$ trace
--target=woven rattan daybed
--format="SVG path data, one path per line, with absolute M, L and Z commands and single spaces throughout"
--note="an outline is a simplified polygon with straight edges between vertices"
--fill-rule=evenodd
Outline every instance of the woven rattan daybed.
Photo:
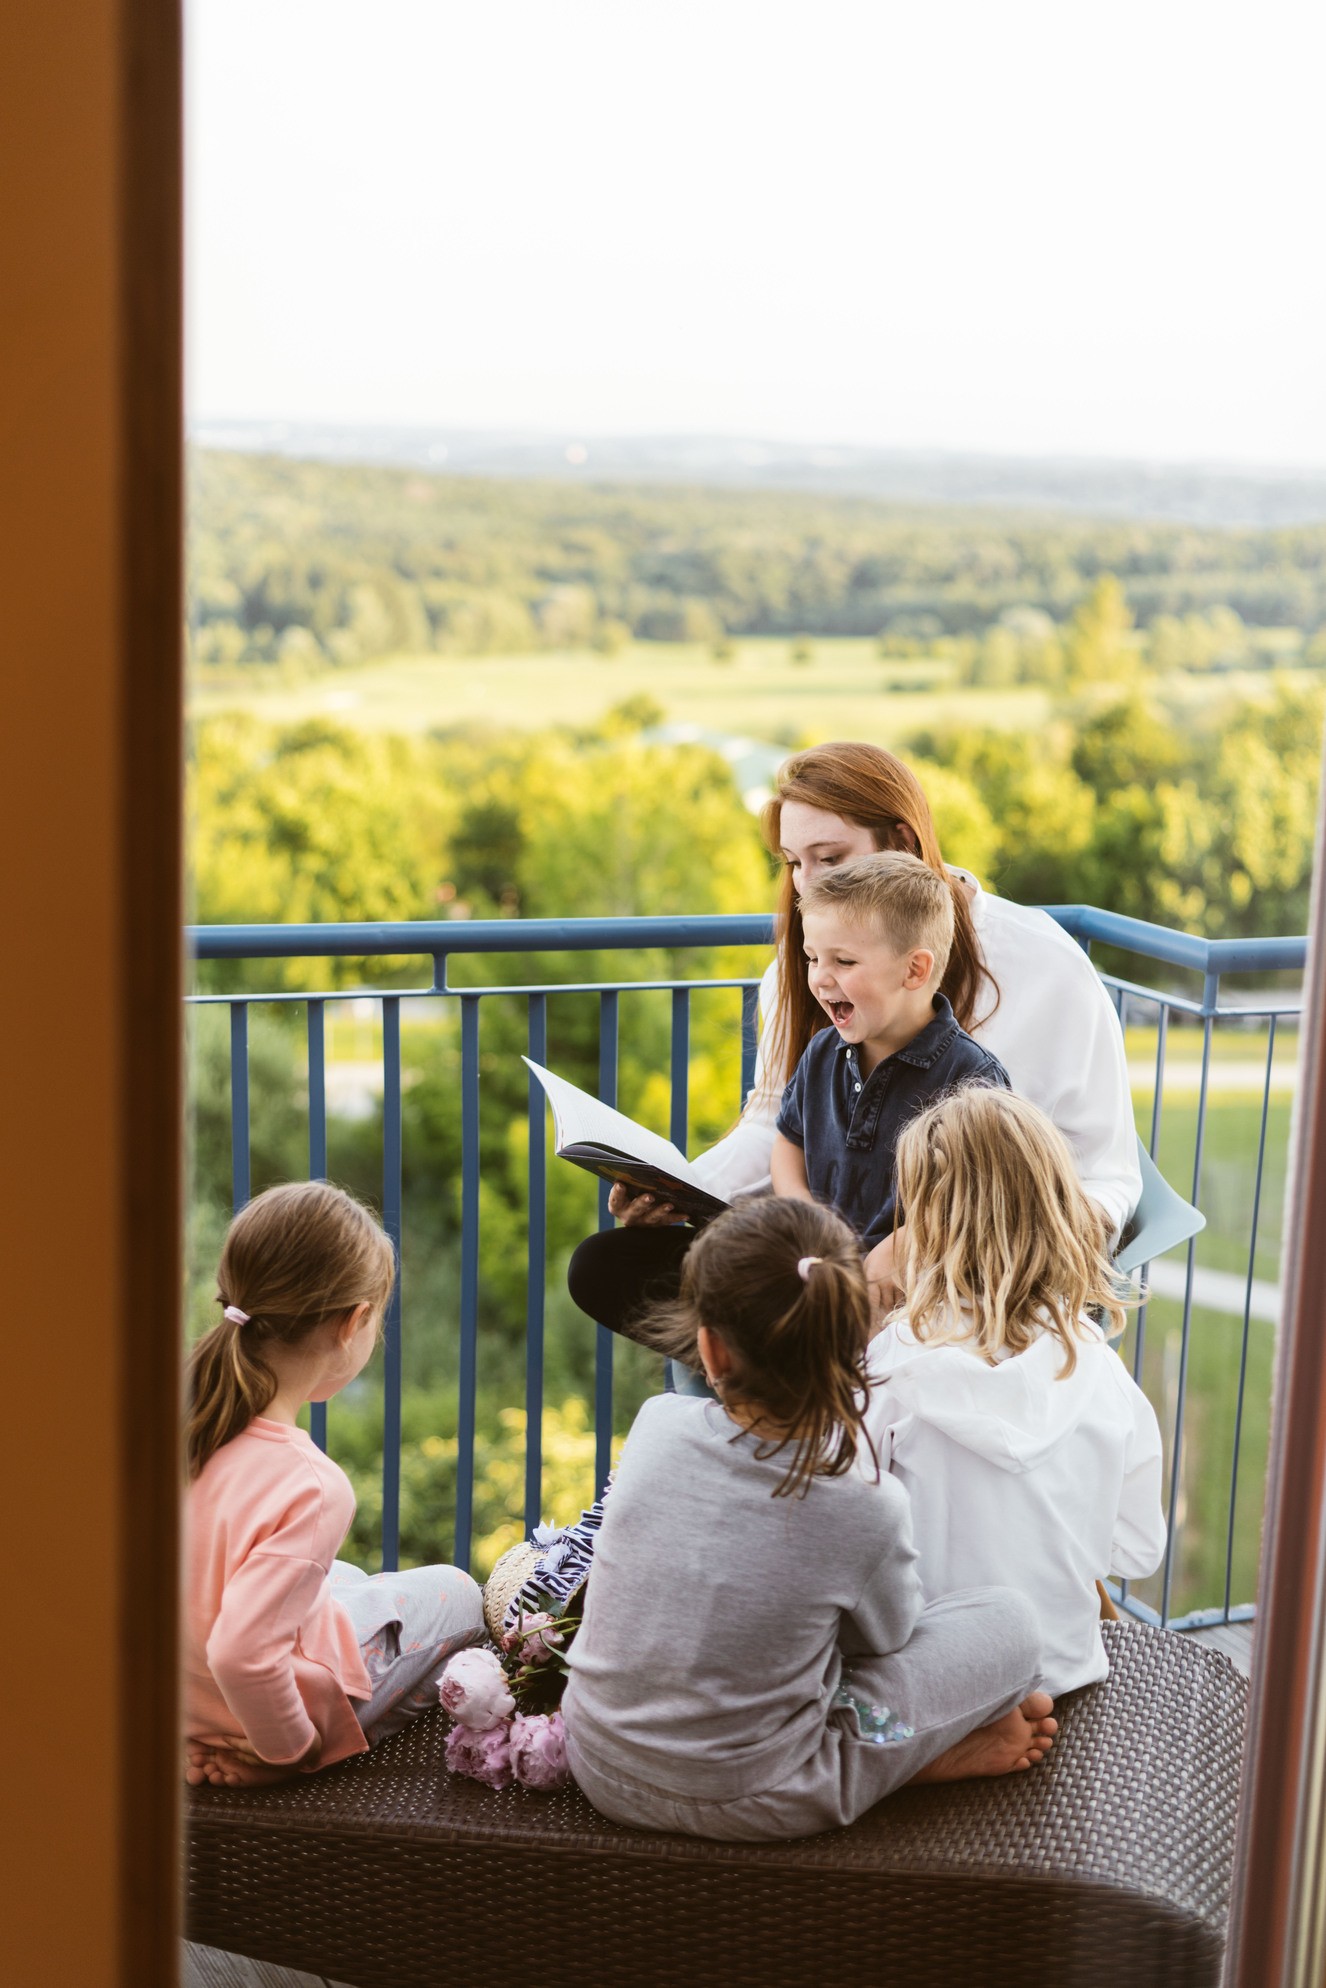
M 1016 1778 L 902 1791 L 847 1830 L 782 1846 L 742 1846 L 628 1831 L 601 1819 L 578 1794 L 493 1793 L 442 1769 L 443 1715 L 431 1713 L 369 1755 L 314 1777 L 260 1792 L 197 1790 L 189 1805 L 187 1934 L 192 1940 L 372 1988 L 430 1988 L 504 1980 L 783 1988 L 930 1987 L 1204 1984 L 1218 1983 L 1230 1879 L 1247 1683 L 1227 1659 L 1176 1634 L 1106 1623 L 1111 1679 L 1062 1701 L 1062 1737 L 1046 1766 Z

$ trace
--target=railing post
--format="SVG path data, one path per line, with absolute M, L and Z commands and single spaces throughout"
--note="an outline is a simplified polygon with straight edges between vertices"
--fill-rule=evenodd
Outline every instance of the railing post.
M 321 999 L 309 998 L 306 1015 L 309 1131 L 309 1179 L 325 1179 L 327 1171 L 326 1091 L 325 1082 L 325 1003 Z M 310 1406 L 310 1435 L 317 1446 L 325 1452 L 327 1447 L 327 1402 L 312 1402 Z
M 596 1328 L 595 1398 L 595 1492 L 600 1493 L 611 1468 L 611 1439 L 612 1435 L 614 1335 L 600 1323 Z M 619 1005 L 616 991 L 600 994 L 599 1059 L 599 1096 L 601 1101 L 615 1107 L 617 1102 L 619 1043 Z M 610 1227 L 612 1220 L 608 1208 L 610 1188 L 607 1182 L 599 1181 L 598 1216 L 600 1229 Z
M 527 1534 L 540 1521 L 542 1492 L 542 1414 L 543 1410 L 547 1187 L 546 1172 L 546 1096 L 539 1081 L 531 1074 L 528 1081 L 528 1236 L 526 1303 L 526 1397 L 524 1517 Z M 539 992 L 528 997 L 528 1053 L 532 1061 L 547 1066 L 547 995 Z
M 479 1250 L 480 1134 L 479 1103 L 479 995 L 461 995 L 462 1091 L 462 1206 L 459 1379 L 455 1562 L 468 1572 L 472 1542 L 475 1430 L 477 1395 L 477 1329 Z
M 230 1003 L 230 1080 L 231 1092 L 232 1208 L 236 1213 L 250 1200 L 251 1188 L 250 1155 L 250 1114 L 248 1048 L 248 1001 L 240 999 Z
M 683 987 L 673 989 L 671 1000 L 670 1111 L 670 1140 L 683 1154 L 687 1153 L 689 1108 L 690 999 L 689 990 Z
M 1232 1452 L 1224 1608 L 1228 1620 L 1232 1597 L 1232 1577 L 1240 1453 L 1251 1322 L 1252 1301 L 1271 1088 L 1276 1038 L 1276 1016 L 1272 1014 L 1270 1019 L 1253 1203 L 1251 1216 L 1248 1266 L 1241 1336 L 1240 1359 Z
M 384 1367 L 383 1497 L 383 1571 L 394 1571 L 399 1563 L 399 1530 L 402 1386 L 402 1139 L 400 997 L 384 997 L 382 1004 L 383 1075 L 383 1221 L 395 1253 L 397 1269 L 385 1322 Z

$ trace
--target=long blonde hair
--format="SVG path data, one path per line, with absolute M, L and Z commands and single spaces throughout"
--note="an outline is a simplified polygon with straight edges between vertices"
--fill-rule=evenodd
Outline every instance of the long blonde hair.
M 225 1317 L 195 1345 L 187 1366 L 186 1464 L 189 1481 L 195 1480 L 211 1456 L 264 1412 L 276 1393 L 277 1379 L 262 1350 L 269 1344 L 295 1345 L 321 1325 L 342 1323 L 359 1304 L 369 1303 L 380 1322 L 396 1276 L 393 1244 L 370 1212 L 345 1192 L 320 1180 L 272 1187 L 251 1200 L 233 1219 L 224 1243 L 217 1275 L 218 1303 L 249 1315 L 244 1323 Z
M 885 750 L 865 742 L 825 742 L 792 757 L 778 770 L 774 795 L 761 812 L 761 828 L 771 856 L 781 859 L 781 811 L 785 802 L 800 802 L 868 829 L 878 851 L 896 849 L 912 853 L 951 885 L 954 914 L 953 942 L 941 984 L 961 1027 L 968 1030 L 989 1019 L 999 1004 L 1000 990 L 983 959 L 966 894 L 944 865 L 931 808 L 918 778 L 904 762 Z M 784 867 L 776 915 L 778 996 L 774 1011 L 775 1034 L 766 1051 L 767 1066 L 779 1088 L 789 1081 L 812 1035 L 827 1025 L 824 1011 L 809 989 L 798 895 L 790 867 Z
M 855 1462 L 868 1395 L 864 1362 L 871 1326 L 871 1308 L 859 1243 L 844 1221 L 829 1208 L 798 1199 L 763 1197 L 739 1202 L 706 1226 L 685 1256 L 679 1299 L 657 1308 L 632 1329 L 638 1338 L 686 1364 L 698 1368 L 697 1334 L 701 1323 L 720 1334 L 735 1359 L 735 1371 L 721 1389 L 725 1405 L 739 1404 L 789 1434 L 762 1442 L 757 1453 L 762 1459 L 792 1448 L 786 1472 L 772 1495 L 806 1494 L 814 1477 L 843 1475 Z
M 972 1084 L 920 1112 L 903 1130 L 896 1151 L 896 1183 L 904 1224 L 899 1233 L 905 1316 L 916 1339 L 933 1343 L 972 1342 L 988 1358 L 1023 1352 L 1047 1329 L 1059 1339 L 1064 1351 L 1061 1379 L 1075 1368 L 1078 1344 L 1088 1336 L 1081 1315 L 1094 1306 L 1108 1319 L 1107 1333 L 1122 1331 L 1126 1314 L 1106 1257 L 1104 1221 L 1080 1185 L 1073 1157 L 1061 1134 L 1040 1108 L 1008 1091 Z

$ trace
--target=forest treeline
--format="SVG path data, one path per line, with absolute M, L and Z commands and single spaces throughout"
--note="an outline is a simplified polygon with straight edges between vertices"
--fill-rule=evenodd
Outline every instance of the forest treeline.
M 469 478 L 195 449 L 190 461 L 192 643 L 195 663 L 210 671 L 282 664 L 295 671 L 359 663 L 392 653 L 479 654 L 594 647 L 609 655 L 632 639 L 710 643 L 719 662 L 729 639 L 745 635 L 878 637 L 886 654 L 945 654 L 971 682 L 1075 681 L 1070 639 L 1075 614 L 1111 586 L 1128 637 L 1118 654 L 1152 670 L 1237 668 L 1300 661 L 1326 664 L 1326 524 L 1267 530 L 1031 516 L 1002 511 L 914 510 L 871 500 L 782 491 L 603 485 Z

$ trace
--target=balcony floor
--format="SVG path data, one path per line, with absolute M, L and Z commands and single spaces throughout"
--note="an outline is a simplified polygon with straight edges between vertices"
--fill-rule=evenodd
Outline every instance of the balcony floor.
M 1245 1622 L 1218 1625 L 1204 1630 L 1189 1632 L 1197 1642 L 1219 1650 L 1231 1659 L 1245 1675 L 1251 1676 L 1254 1624 Z
M 348 1984 L 208 1948 L 184 1943 L 180 1988 L 351 1988 Z M 1228 1656 L 1245 1675 L 1250 1675 L 1254 1625 L 1240 1622 L 1191 1632 L 1195 1640 Z
M 184 1943 L 181 1970 L 181 1988 L 348 1988 L 345 1984 L 206 1947 Z

